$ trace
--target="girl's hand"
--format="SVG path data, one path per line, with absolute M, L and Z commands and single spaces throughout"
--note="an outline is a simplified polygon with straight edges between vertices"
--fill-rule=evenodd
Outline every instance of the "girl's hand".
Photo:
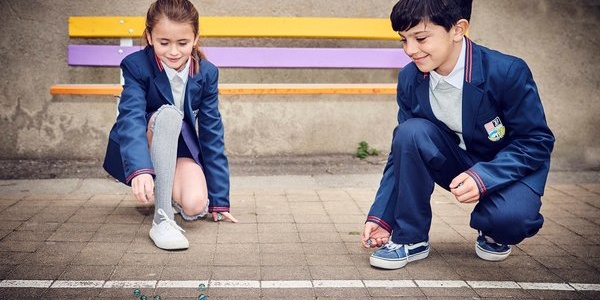
M 455 177 L 450 184 L 450 191 L 460 203 L 472 203 L 478 201 L 480 197 L 479 189 L 476 183 L 472 177 L 465 173 L 462 173 Z
M 154 202 L 154 181 L 152 175 L 148 174 L 140 174 L 133 178 L 131 182 L 132 191 L 136 199 L 143 204 L 148 204 Z
M 217 216 L 220 214 L 226 219 L 227 219 L 234 223 L 238 223 L 238 220 L 232 215 L 228 212 L 222 212 L 220 213 L 216 212 L 212 212 L 212 216 L 214 221 L 216 222 L 220 221 L 219 217 Z
M 361 243 L 364 248 L 371 248 L 380 247 L 387 243 L 390 237 L 390 233 L 376 224 L 372 222 L 366 222 L 364 228 Z

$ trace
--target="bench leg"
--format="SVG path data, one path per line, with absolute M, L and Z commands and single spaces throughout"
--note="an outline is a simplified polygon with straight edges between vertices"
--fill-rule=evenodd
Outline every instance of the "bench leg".
M 116 116 L 118 116 L 119 112 L 118 108 L 119 106 L 121 96 L 119 95 L 115 95 L 114 98 L 115 96 L 116 110 Z

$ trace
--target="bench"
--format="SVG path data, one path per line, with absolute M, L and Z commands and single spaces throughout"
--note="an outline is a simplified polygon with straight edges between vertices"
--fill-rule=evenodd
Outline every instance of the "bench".
M 328 68 L 351 69 L 400 69 L 410 62 L 400 47 L 392 48 L 309 48 L 287 47 L 201 47 L 208 59 L 220 68 Z M 398 40 L 398 35 L 391 30 L 388 19 L 372 18 L 324 18 L 292 17 L 200 17 L 201 38 L 229 38 L 336 39 L 377 40 Z M 117 67 L 125 56 L 140 49 L 144 46 L 134 46 L 133 39 L 141 39 L 144 28 L 144 17 L 69 17 L 69 38 L 74 39 L 96 39 L 119 38 L 119 45 L 73 44 L 68 46 L 68 65 L 79 67 Z M 323 83 L 258 83 L 244 84 L 220 83 L 218 93 L 227 95 L 264 94 L 396 94 L 396 83 L 347 83 L 343 84 Z M 121 83 L 109 84 L 55 84 L 50 87 L 50 93 L 54 95 L 120 95 L 123 83 L 121 78 Z

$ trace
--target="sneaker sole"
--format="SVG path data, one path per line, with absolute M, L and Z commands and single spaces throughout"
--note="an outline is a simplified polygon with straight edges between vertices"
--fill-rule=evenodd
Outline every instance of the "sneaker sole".
M 429 248 L 427 250 L 417 254 L 408 257 L 408 259 L 398 260 L 387 259 L 371 256 L 370 257 L 370 262 L 371 266 L 384 269 L 399 269 L 405 266 L 409 262 L 411 262 L 427 258 L 429 253 Z
M 153 237 L 151 233 L 150 236 L 151 239 L 155 245 L 157 247 L 164 250 L 181 250 L 189 248 L 189 241 L 187 241 L 187 240 L 175 243 L 173 242 L 157 242 Z
M 189 248 L 189 243 L 181 243 L 177 244 L 171 243 L 157 243 L 157 242 L 153 240 L 154 243 L 158 248 L 166 250 L 181 250 Z
M 476 245 L 476 253 L 478 257 L 484 260 L 489 261 L 501 261 L 507 258 L 510 254 L 512 250 L 513 249 L 509 249 L 508 251 L 500 253 L 498 252 L 491 252 L 486 250 L 482 248 L 477 244 Z

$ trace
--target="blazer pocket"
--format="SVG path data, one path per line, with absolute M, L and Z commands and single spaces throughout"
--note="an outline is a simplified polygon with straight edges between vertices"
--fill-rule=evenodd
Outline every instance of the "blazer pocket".
M 502 140 L 506 134 L 506 128 L 503 123 L 503 116 L 500 116 L 496 110 L 497 109 L 490 109 L 484 114 L 479 117 L 477 122 L 478 130 L 483 130 L 489 140 L 493 142 L 497 142 Z

